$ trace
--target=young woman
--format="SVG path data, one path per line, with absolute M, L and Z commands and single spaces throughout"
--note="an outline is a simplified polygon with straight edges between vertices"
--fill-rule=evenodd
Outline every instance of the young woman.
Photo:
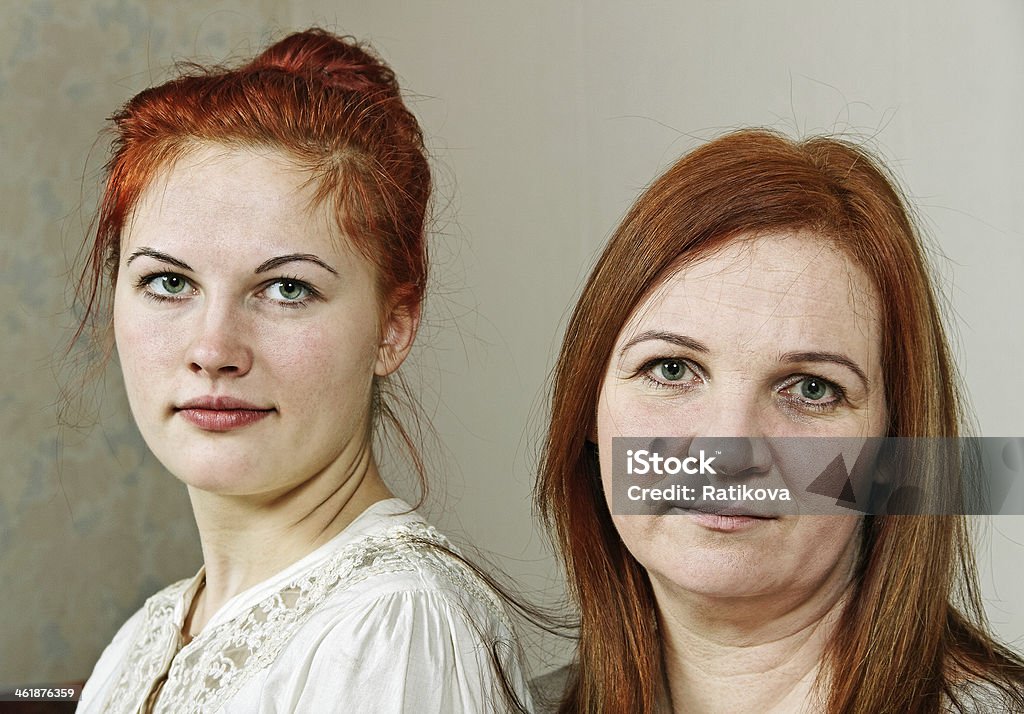
M 529 706 L 511 629 L 500 600 L 409 505 L 392 496 L 377 470 L 372 448 L 375 417 L 390 415 L 380 385 L 402 365 L 416 334 L 428 271 L 424 228 L 431 182 L 419 125 L 403 103 L 391 69 L 358 44 L 317 29 L 288 36 L 239 68 L 190 69 L 187 74 L 136 95 L 114 118 L 115 140 L 84 287 L 88 322 L 111 327 L 133 415 L 151 451 L 189 489 L 205 561 L 197 576 L 159 591 L 121 628 L 95 667 L 78 707 L 82 712 L 489 712 Z M 100 311 L 112 288 L 112 317 Z
M 1024 711 L 1024 662 L 992 639 L 985 628 L 964 516 L 794 515 L 734 507 L 718 510 L 681 504 L 665 515 L 621 515 L 612 508 L 612 460 L 615 437 L 679 437 L 692 455 L 722 439 L 716 478 L 775 479 L 785 476 L 766 438 L 958 437 L 963 414 L 946 340 L 922 250 L 903 201 L 880 165 L 859 147 L 825 137 L 796 142 L 766 131 L 741 131 L 719 138 L 681 159 L 647 189 L 621 223 L 590 277 L 568 326 L 555 374 L 550 425 L 537 487 L 538 504 L 564 557 L 570 587 L 582 615 L 577 659 L 555 697 L 559 712 L 728 712 L 853 714 Z

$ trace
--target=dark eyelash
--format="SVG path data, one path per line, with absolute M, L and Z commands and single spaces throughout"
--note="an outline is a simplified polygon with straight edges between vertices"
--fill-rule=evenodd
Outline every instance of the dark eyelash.
M 177 274 L 165 272 L 155 272 L 141 275 L 135 282 L 135 288 L 145 288 L 154 278 L 159 277 L 166 276 L 168 277 L 177 276 Z M 177 277 L 183 277 L 182 275 Z
M 298 301 L 282 302 L 275 300 L 270 301 L 283 307 L 290 309 L 303 308 L 307 307 L 310 301 L 322 299 L 322 293 L 308 283 L 296 277 L 280 276 L 265 282 L 260 292 L 264 291 L 276 283 L 290 282 L 299 285 L 309 293 L 305 299 Z
M 839 385 L 822 377 L 810 374 L 800 374 L 792 377 L 786 385 L 781 388 L 783 390 L 788 389 L 807 379 L 816 380 L 824 383 L 833 390 L 835 397 L 833 401 L 824 403 L 807 401 L 797 398 L 788 398 L 789 402 L 797 404 L 801 408 L 808 409 L 819 412 L 825 412 L 834 410 L 842 404 L 846 402 L 846 391 Z
M 301 301 L 283 302 L 274 300 L 275 304 L 288 308 L 298 308 L 307 307 L 310 300 L 322 300 L 322 293 L 305 281 L 296 277 L 280 276 L 265 282 L 261 288 L 261 292 L 265 290 L 276 283 L 289 282 L 297 284 L 307 291 L 307 297 Z M 176 277 L 190 284 L 190 280 L 181 274 L 164 271 L 157 271 L 140 276 L 135 282 L 135 287 L 140 290 L 146 298 L 159 302 L 172 302 L 184 299 L 180 297 L 174 297 L 155 293 L 148 289 L 148 285 L 156 278 L 165 277 Z
M 649 375 L 651 371 L 658 364 L 670 361 L 676 361 L 682 363 L 694 374 L 703 378 L 703 373 L 699 366 L 687 359 L 676 357 L 664 356 L 649 360 L 640 367 L 630 378 L 640 377 L 648 384 L 656 388 L 669 389 L 684 389 L 691 382 L 683 382 L 673 385 L 660 382 Z
M 175 297 L 157 294 L 147 289 L 150 282 L 154 279 L 160 277 L 177 277 L 191 285 L 192 283 L 188 278 L 178 273 L 163 271 L 158 271 L 143 275 L 136 280 L 135 285 L 136 289 L 140 290 L 146 298 L 159 302 L 172 302 L 184 299 L 183 297 Z
M 795 397 L 787 398 L 787 401 L 799 408 L 823 413 L 833 411 L 846 401 L 846 392 L 840 385 L 819 376 L 810 374 L 794 375 L 781 390 L 789 389 L 804 380 L 809 379 L 821 381 L 831 389 L 835 397 L 834 401 L 822 403 L 807 401 Z M 663 356 L 649 360 L 633 373 L 630 378 L 640 377 L 646 384 L 659 389 L 684 389 L 692 383 L 688 381 L 675 385 L 664 383 L 653 378 L 650 374 L 654 367 L 667 361 L 677 361 L 686 365 L 694 374 L 703 378 L 703 373 L 699 366 L 685 358 Z

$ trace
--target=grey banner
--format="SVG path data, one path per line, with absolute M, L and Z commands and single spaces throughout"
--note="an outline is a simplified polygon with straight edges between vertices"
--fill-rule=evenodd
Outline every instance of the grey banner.
M 775 437 L 743 438 L 615 437 L 609 465 L 601 454 L 601 470 L 611 467 L 612 513 L 619 514 L 655 515 L 704 513 L 767 518 L 788 515 L 886 514 L 915 515 L 963 514 L 1024 515 L 1024 437 L 918 438 Z

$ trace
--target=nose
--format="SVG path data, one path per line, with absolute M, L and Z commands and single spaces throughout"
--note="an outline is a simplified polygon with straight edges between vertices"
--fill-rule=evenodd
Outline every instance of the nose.
M 745 478 L 769 473 L 772 462 L 772 455 L 765 438 L 758 436 L 749 437 L 731 436 L 704 436 L 695 438 L 690 442 L 689 455 L 702 460 L 714 456 L 714 469 L 717 474 L 724 477 Z
M 205 375 L 212 379 L 232 376 L 239 377 L 249 373 L 253 362 L 253 353 L 243 320 L 232 310 L 225 306 L 210 305 L 203 312 L 186 353 L 186 359 L 189 370 L 198 375 Z
M 714 415 L 699 428 L 690 443 L 688 455 L 699 457 L 702 451 L 706 457 L 714 456 L 715 472 L 721 476 L 741 478 L 765 474 L 771 469 L 773 459 L 758 413 L 756 399 L 743 399 L 739 393 L 731 391 L 719 403 L 713 404 L 707 413 Z

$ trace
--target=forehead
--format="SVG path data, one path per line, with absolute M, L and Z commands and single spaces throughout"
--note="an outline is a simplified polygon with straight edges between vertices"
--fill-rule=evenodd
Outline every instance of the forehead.
M 647 329 L 664 329 L 686 334 L 721 347 L 761 349 L 786 341 L 785 349 L 833 349 L 837 347 L 877 346 L 880 341 L 879 324 L 880 308 L 875 287 L 861 268 L 836 248 L 832 240 L 809 232 L 787 232 L 756 236 L 740 236 L 715 251 L 669 274 L 635 311 L 620 336 L 620 343 Z
M 314 203 L 315 188 L 308 181 L 309 176 L 284 154 L 272 149 L 234 148 L 217 145 L 201 145 L 187 151 L 170 168 L 162 170 L 142 193 L 126 226 L 122 254 L 129 247 L 157 240 L 166 248 L 189 245 L 193 247 L 271 250 L 317 247 L 320 251 L 335 247 L 334 233 L 327 208 Z

